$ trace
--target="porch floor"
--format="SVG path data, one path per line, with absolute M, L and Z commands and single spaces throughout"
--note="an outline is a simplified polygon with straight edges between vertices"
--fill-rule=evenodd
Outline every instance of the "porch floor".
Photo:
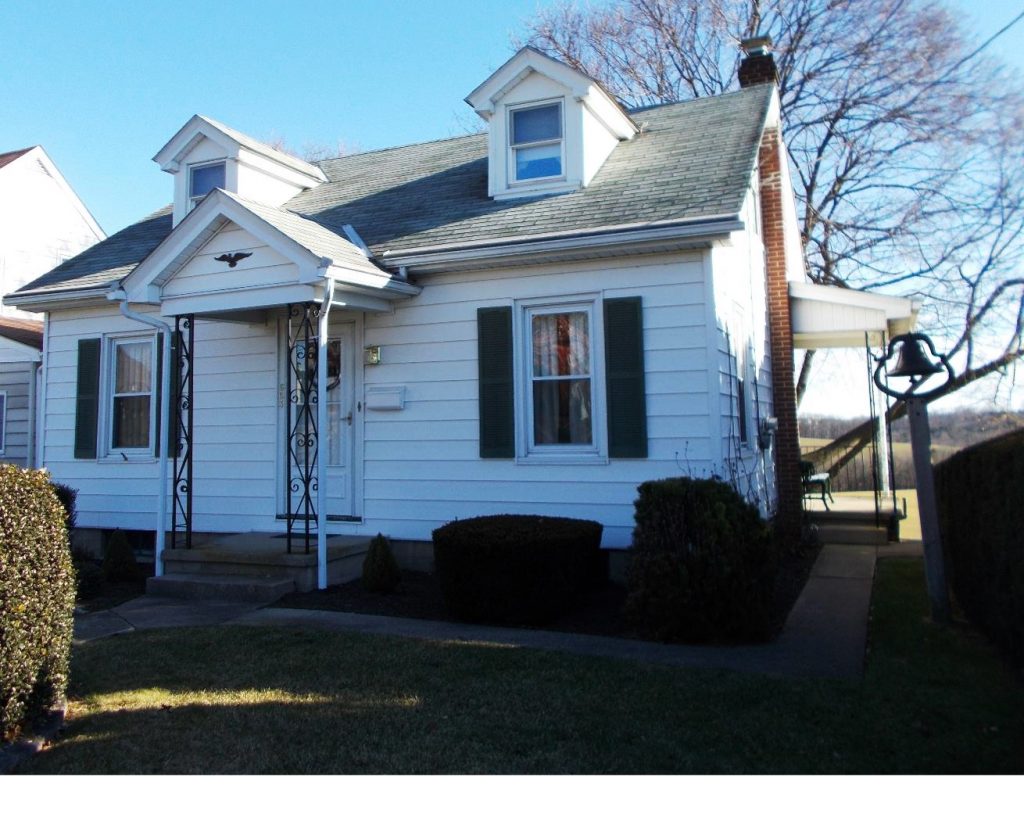
M 253 532 L 225 535 L 201 535 L 191 549 L 167 548 L 163 555 L 165 576 L 196 576 L 200 578 L 219 576 L 247 577 L 257 580 L 290 580 L 297 591 L 309 591 L 317 587 L 317 558 L 315 537 L 310 539 L 310 550 L 307 554 L 303 536 L 292 536 L 292 553 L 287 552 L 287 537 L 282 533 Z M 360 577 L 363 560 L 371 539 L 365 536 L 329 535 L 327 539 L 327 584 L 345 583 Z M 166 589 L 170 580 L 155 587 L 154 591 Z

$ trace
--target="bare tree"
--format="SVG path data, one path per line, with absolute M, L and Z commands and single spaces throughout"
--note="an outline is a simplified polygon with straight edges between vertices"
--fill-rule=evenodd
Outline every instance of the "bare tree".
M 924 326 L 935 333 L 954 357 L 958 372 L 953 391 L 996 372 L 1007 372 L 1024 353 L 1022 344 L 1024 231 L 1024 96 L 1020 84 L 972 43 L 949 10 L 940 3 L 911 0 L 613 0 L 595 7 L 566 3 L 540 13 L 529 25 L 526 42 L 594 76 L 630 107 L 723 93 L 734 87 L 741 39 L 754 34 L 771 34 L 775 45 L 784 133 L 792 167 L 808 273 L 816 283 L 885 290 L 927 298 Z M 800 371 L 798 400 L 806 388 L 814 352 L 808 352 Z

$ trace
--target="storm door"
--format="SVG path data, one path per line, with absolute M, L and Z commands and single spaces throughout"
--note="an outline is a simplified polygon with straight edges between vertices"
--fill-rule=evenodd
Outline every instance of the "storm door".
M 283 337 L 284 350 L 282 391 L 284 407 L 282 429 L 285 449 L 287 474 L 281 490 L 283 494 L 282 513 L 291 516 L 292 530 L 300 534 L 307 530 L 315 534 L 318 490 L 320 485 L 318 474 L 319 451 L 324 451 L 326 462 L 326 519 L 334 520 L 351 518 L 353 510 L 353 483 L 352 479 L 354 392 L 354 323 L 342 322 L 330 324 L 326 352 L 326 423 L 320 424 L 318 414 L 318 351 L 316 309 L 304 309 L 290 318 L 287 336 Z

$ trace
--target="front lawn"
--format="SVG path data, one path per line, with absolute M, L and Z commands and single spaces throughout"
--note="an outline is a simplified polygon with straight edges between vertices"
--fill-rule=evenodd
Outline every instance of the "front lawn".
M 1024 768 L 1024 687 L 980 638 L 964 628 L 940 629 L 930 625 L 920 561 L 879 561 L 867 673 L 863 682 L 795 680 L 656 666 L 479 644 L 426 642 L 286 629 L 226 627 L 170 630 L 121 636 L 76 647 L 68 728 L 62 740 L 18 769 L 28 773 L 855 773 L 1020 773 Z

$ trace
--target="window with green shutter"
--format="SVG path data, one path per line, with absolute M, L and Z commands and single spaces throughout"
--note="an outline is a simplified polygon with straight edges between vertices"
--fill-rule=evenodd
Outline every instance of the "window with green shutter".
M 642 303 L 639 296 L 604 300 L 606 390 L 608 424 L 609 456 L 613 458 L 647 458 L 647 427 L 642 314 Z
M 478 308 L 479 424 L 480 456 L 484 458 L 511 458 L 515 456 L 515 425 L 513 379 L 512 308 L 507 306 Z
M 643 458 L 647 456 L 646 402 L 641 298 L 631 297 L 599 301 L 593 299 L 518 301 L 514 309 L 506 306 L 478 309 L 480 457 L 516 458 L 517 437 L 521 458 L 543 462 L 585 462 L 609 458 Z M 515 378 L 516 358 L 520 361 L 518 387 Z
M 101 339 L 79 339 L 78 349 L 74 458 L 89 459 L 96 458 L 97 454 L 101 352 Z

